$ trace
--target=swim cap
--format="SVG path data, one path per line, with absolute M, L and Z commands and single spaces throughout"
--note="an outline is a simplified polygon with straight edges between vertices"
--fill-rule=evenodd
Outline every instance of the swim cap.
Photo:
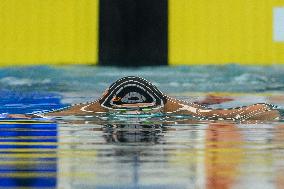
M 156 86 L 142 78 L 133 76 L 127 76 L 129 77 L 124 77 L 120 79 L 113 83 L 105 93 L 103 97 L 99 101 L 101 106 L 110 109 L 119 109 L 123 108 L 130 109 L 153 108 L 159 108 L 163 107 L 166 102 L 166 98 L 161 91 L 158 90 Z

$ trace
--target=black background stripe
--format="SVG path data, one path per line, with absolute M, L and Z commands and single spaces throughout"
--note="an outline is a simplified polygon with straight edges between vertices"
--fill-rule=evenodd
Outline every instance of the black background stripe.
M 167 0 L 100 0 L 99 7 L 99 65 L 130 66 L 157 65 L 163 65 L 167 64 L 168 50 L 168 14 L 168 4 Z

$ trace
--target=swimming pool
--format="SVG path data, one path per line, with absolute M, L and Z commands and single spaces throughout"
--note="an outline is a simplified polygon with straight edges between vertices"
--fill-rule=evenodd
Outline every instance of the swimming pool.
M 284 177 L 283 148 L 284 124 L 282 120 L 275 122 L 265 122 L 257 124 L 244 123 L 240 124 L 226 123 L 190 122 L 182 120 L 172 120 L 162 121 L 158 119 L 151 120 L 132 118 L 122 120 L 108 119 L 104 121 L 82 117 L 68 117 L 54 122 L 16 122 L 2 121 L 0 127 L 0 187 L 77 188 L 204 188 L 280 188 L 283 184 Z M 104 90 L 114 81 L 123 76 L 132 75 L 144 77 L 155 84 L 164 92 L 175 97 L 192 101 L 199 101 L 203 99 L 209 94 L 232 98 L 234 100 L 211 106 L 218 108 L 223 108 L 239 106 L 262 102 L 277 104 L 281 110 L 284 106 L 284 67 L 280 66 L 260 67 L 245 67 L 233 64 L 224 66 L 156 67 L 132 68 L 78 66 L 51 67 L 45 66 L 4 68 L 0 69 L 0 105 L 0 113 L 26 113 L 37 111 L 56 109 L 74 103 L 90 101 L 99 97 Z

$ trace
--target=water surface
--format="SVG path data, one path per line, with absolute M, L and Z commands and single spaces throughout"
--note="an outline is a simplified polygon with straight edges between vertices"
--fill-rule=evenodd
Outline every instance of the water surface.
M 284 132 L 284 125 L 283 120 L 272 122 L 264 122 L 256 124 L 242 123 L 199 122 L 181 118 L 176 120 L 126 118 L 122 120 L 112 118 L 104 119 L 77 117 L 62 118 L 55 122 L 14 122 L 10 120 L 2 120 L 0 127 L 0 188 L 101 188 L 105 189 L 114 188 L 149 188 L 153 189 L 180 188 L 282 188 L 284 184 L 284 150 L 283 146 Z M 261 102 L 271 103 L 277 105 L 282 109 L 284 102 L 284 67 L 277 66 L 265 67 L 244 67 L 236 65 L 226 66 L 160 67 L 149 67 L 137 69 L 122 69 L 110 67 L 95 67 L 79 66 L 57 67 L 32 67 L 4 68 L 0 69 L 1 96 L 0 103 L 1 113 L 25 113 L 60 108 L 72 103 L 76 103 L 88 101 L 95 99 L 114 81 L 122 76 L 133 75 L 144 77 L 155 84 L 163 91 L 174 97 L 194 101 L 200 101 L 210 94 L 231 98 L 233 101 L 212 105 L 212 107 L 221 108 L 238 106 Z

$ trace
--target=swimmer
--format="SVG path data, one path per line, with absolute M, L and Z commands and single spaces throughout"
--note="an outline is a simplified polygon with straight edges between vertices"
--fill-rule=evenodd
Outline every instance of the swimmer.
M 212 109 L 197 103 L 188 102 L 170 97 L 162 92 L 153 84 L 140 77 L 128 76 L 129 77 L 124 77 L 114 82 L 103 94 L 98 100 L 82 104 L 73 105 L 68 107 L 49 112 L 41 115 L 44 116 L 62 116 L 77 115 L 84 116 L 110 112 L 118 112 L 130 114 L 161 113 L 168 115 L 188 115 L 198 120 L 227 120 L 234 121 L 257 120 L 275 120 L 279 119 L 280 115 L 279 113 L 273 105 L 262 103 L 246 106 L 228 109 Z M 9 115 L 11 118 L 24 117 L 19 115 Z

